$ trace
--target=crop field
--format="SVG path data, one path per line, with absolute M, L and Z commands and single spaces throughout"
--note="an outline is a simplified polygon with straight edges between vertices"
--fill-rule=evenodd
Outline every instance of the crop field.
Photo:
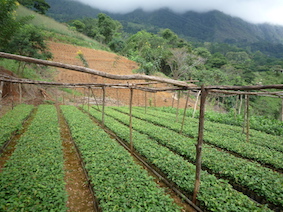
M 96 107 L 83 106 L 79 107 L 64 105 L 57 107 L 53 105 L 41 105 L 37 107 L 26 105 L 19 105 L 0 118 L 0 139 L 1 161 L 9 146 L 9 142 L 15 134 L 22 133 L 16 143 L 13 151 L 0 170 L 0 211 L 69 211 L 68 199 L 70 195 L 66 189 L 66 169 L 63 165 L 65 161 L 59 117 L 62 116 L 68 128 L 72 140 L 79 154 L 98 205 L 98 209 L 102 211 L 191 211 L 184 207 L 184 203 L 176 200 L 170 192 L 170 188 L 160 184 L 159 180 L 134 157 L 120 142 L 128 146 L 132 135 L 134 152 L 142 157 L 146 162 L 190 199 L 193 193 L 195 177 L 196 144 L 198 135 L 198 118 L 192 118 L 188 111 L 182 133 L 180 133 L 182 119 L 176 120 L 176 111 L 172 108 L 164 108 L 154 107 L 150 108 L 134 107 L 133 111 L 132 126 L 133 130 L 131 135 L 129 128 L 130 120 L 128 107 L 106 107 L 103 125 L 101 111 Z M 201 184 L 197 199 L 197 206 L 205 211 L 283 211 L 283 139 L 274 125 L 272 130 L 273 134 L 266 133 L 263 127 L 261 131 L 251 128 L 249 142 L 246 141 L 246 136 L 242 131 L 242 127 L 235 124 L 224 124 L 225 121 L 210 116 L 205 120 L 204 143 L 202 149 L 202 161 Z M 29 123 L 25 130 L 20 132 L 28 118 Z M 265 129 L 270 133 L 270 129 Z

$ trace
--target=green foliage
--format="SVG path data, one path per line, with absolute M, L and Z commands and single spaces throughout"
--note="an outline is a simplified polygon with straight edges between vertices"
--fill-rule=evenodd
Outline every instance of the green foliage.
M 1 127 L 0 130 L 0 148 L 2 147 L 4 143 L 10 139 L 12 135 L 12 133 L 16 132 L 16 131 L 21 129 L 23 121 L 28 117 L 31 112 L 33 108 L 33 106 L 32 105 L 28 105 L 22 104 L 17 106 L 12 110 L 8 111 L 5 115 L 1 117 L 0 122 Z
M 0 51 L 6 50 L 5 49 L 6 45 L 16 31 L 20 28 L 20 24 L 19 22 L 15 20 L 15 9 L 17 8 L 16 1 L 14 0 L 4 0 L 0 1 L 0 9 L 1 7 L 0 14 L 0 24 L 1 28 L 0 33 Z
M 146 171 L 136 164 L 129 153 L 98 126 L 85 114 L 83 112 L 72 106 L 61 106 L 61 108 L 70 128 L 73 137 L 82 155 L 97 197 L 99 201 L 99 205 L 103 211 L 160 211 L 160 212 L 167 211 L 180 211 L 180 208 L 174 204 L 171 198 L 165 194 L 164 190 L 158 187 Z
M 37 12 L 41 14 L 45 14 L 50 7 L 50 5 L 44 0 L 18 0 L 19 3 L 24 6 Z
M 52 58 L 52 54 L 47 49 L 47 45 L 45 42 L 43 34 L 37 28 L 32 25 L 28 25 L 26 24 L 16 33 L 13 36 L 7 47 L 7 52 L 30 57 L 41 59 L 48 59 Z M 23 76 L 24 66 L 25 68 L 26 63 L 19 62 L 19 66 L 18 73 L 19 75 Z
M 135 149 L 150 162 L 160 169 L 171 180 L 186 192 L 191 193 L 192 194 L 195 176 L 195 166 L 190 163 L 181 156 L 173 152 L 163 145 L 161 145 L 155 140 L 146 135 L 135 130 L 133 130 L 133 141 Z M 243 194 L 234 190 L 225 180 L 218 179 L 213 175 L 208 174 L 205 170 L 201 172 L 202 180 L 200 191 L 198 198 L 200 204 L 210 211 L 225 211 L 229 210 L 242 211 L 271 211 L 265 206 L 260 206 L 256 204 Z M 118 113 L 108 109 L 106 113 L 107 113 L 105 125 L 113 131 L 118 136 L 128 142 L 129 142 L 129 132 L 128 128 L 129 120 L 128 116 L 124 114 Z M 101 114 L 97 111 L 91 109 L 90 112 L 96 119 L 101 120 Z M 167 131 L 165 137 L 172 138 L 171 133 Z M 146 125 L 140 127 L 149 129 Z M 217 195 L 217 201 L 215 201 L 215 195 Z M 86 106 L 84 110 L 88 110 Z M 155 132 L 152 134 L 160 134 Z M 186 149 L 188 146 L 186 143 Z
M 36 114 L 36 115 L 28 129 L 21 137 L 17 144 L 14 152 L 5 165 L 5 166 L 0 175 L 0 211 L 67 211 L 66 203 L 67 201 L 67 193 L 65 189 L 64 176 L 64 161 L 62 149 L 62 141 L 61 141 L 56 108 L 50 105 L 40 105 Z
M 235 183 L 249 188 L 259 194 L 259 196 L 264 196 L 276 205 L 283 205 L 281 194 L 283 190 L 278 191 L 279 181 L 283 182 L 283 179 L 278 172 L 276 176 L 273 170 L 263 167 L 259 164 L 245 159 L 236 157 L 226 152 L 220 151 L 218 149 L 203 143 L 203 149 L 204 153 L 202 157 L 202 166 L 209 168 L 214 174 L 219 174 L 225 178 L 227 177 Z M 228 149 L 232 151 L 240 151 L 256 155 L 255 161 L 260 161 L 266 158 L 278 157 L 275 161 L 275 167 L 280 167 L 282 163 L 280 163 L 281 159 L 277 156 L 282 156 L 282 142 L 279 137 L 271 136 L 257 131 L 253 132 L 254 139 L 252 144 L 245 141 L 245 137 L 241 132 L 242 129 L 238 127 L 231 127 L 227 125 L 206 122 L 205 142 L 210 143 L 213 139 L 213 144 L 224 149 Z M 146 134 L 150 137 L 153 138 L 173 151 L 181 155 L 186 157 L 189 161 L 194 162 L 196 157 L 195 150 L 195 140 L 179 134 L 180 124 L 171 120 L 175 119 L 175 114 L 164 113 L 157 109 L 147 111 L 147 114 L 144 114 L 143 108 L 134 108 L 133 112 L 133 116 L 138 118 L 133 118 L 133 128 L 142 133 Z M 185 126 L 184 131 L 190 137 L 194 136 L 197 137 L 198 131 L 198 121 L 188 117 L 187 118 L 190 124 Z M 127 116 L 110 110 L 112 116 L 116 117 L 124 123 Z M 129 112 L 127 108 L 119 107 L 114 107 L 115 110 L 125 113 Z M 225 158 L 225 161 L 218 162 L 220 158 Z M 275 140 L 277 140 L 277 144 L 273 145 Z M 246 148 L 241 148 L 244 143 Z M 281 152 L 276 151 L 277 147 Z M 216 129 L 222 129 L 221 131 Z

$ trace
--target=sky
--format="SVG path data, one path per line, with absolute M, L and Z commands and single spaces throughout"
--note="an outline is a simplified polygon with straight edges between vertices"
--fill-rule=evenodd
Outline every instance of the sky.
M 266 23 L 283 25 L 283 0 L 75 0 L 81 2 L 82 2 L 98 9 L 114 13 L 128 13 L 140 8 L 146 11 L 153 11 L 158 9 L 167 7 L 176 12 L 181 13 L 188 11 L 205 12 L 212 10 L 218 10 L 232 16 L 238 17 L 249 22 L 254 23 Z

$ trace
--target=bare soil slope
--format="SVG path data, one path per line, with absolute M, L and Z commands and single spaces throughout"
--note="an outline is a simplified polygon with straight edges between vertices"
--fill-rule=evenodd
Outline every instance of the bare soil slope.
M 61 43 L 49 42 L 49 47 L 54 56 L 53 60 L 58 62 L 70 64 L 83 66 L 83 62 L 79 58 L 77 53 L 81 51 L 89 66 L 89 68 L 101 71 L 108 73 L 119 75 L 128 75 L 133 74 L 133 70 L 138 68 L 138 65 L 134 62 L 124 57 L 106 51 L 90 49 L 91 48 L 80 47 Z M 103 78 L 85 73 L 81 73 L 69 70 L 63 69 L 58 69 L 58 74 L 55 79 L 59 82 L 74 83 L 127 83 L 124 81 L 120 81 Z M 158 106 L 172 106 L 172 93 L 162 92 L 156 94 L 150 93 L 146 94 L 147 101 L 147 105 Z M 129 96 L 130 94 L 129 89 L 110 89 L 110 88 L 106 90 L 106 94 L 107 98 L 112 99 L 120 104 L 129 104 Z M 133 104 L 137 106 L 141 106 L 145 104 L 145 93 L 141 91 L 134 90 L 134 100 Z M 97 97 L 101 97 L 102 93 L 101 89 L 97 89 L 93 91 Z M 184 107 L 186 99 L 182 98 L 180 103 L 180 107 Z M 176 100 L 174 104 L 176 107 Z M 190 102 L 189 105 L 193 105 Z

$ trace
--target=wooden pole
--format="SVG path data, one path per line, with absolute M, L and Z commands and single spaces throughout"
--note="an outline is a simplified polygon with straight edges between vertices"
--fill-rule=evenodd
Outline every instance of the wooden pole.
M 238 112 L 239 116 L 241 114 L 242 102 L 242 95 L 240 95 L 240 103 Z
M 247 142 L 249 142 L 249 138 L 250 124 L 250 117 L 249 102 L 249 97 L 247 94 L 247 110 L 246 108 L 247 112 L 247 117 L 246 132 L 246 138 Z
M 90 87 L 88 87 L 88 111 L 89 113 L 90 103 Z
M 92 88 L 90 87 L 93 98 L 94 97 L 96 104 L 97 107 L 100 112 L 100 110 L 99 105 L 95 95 L 93 92 Z
M 178 91 L 177 98 L 178 98 L 177 103 L 176 116 L 176 122 L 178 122 L 179 114 L 179 110 L 180 96 L 180 91 Z
M 19 84 L 19 88 L 20 98 L 20 104 L 22 104 L 22 86 L 23 85 Z
M 174 106 L 174 104 L 175 92 L 172 96 L 172 109 Z
M 201 94 L 201 91 L 199 91 L 197 95 L 197 98 L 194 106 L 194 110 L 193 113 L 192 118 L 194 118 L 197 107 L 198 102 L 200 94 Z
M 103 99 L 102 114 L 102 123 L 104 126 L 105 118 L 105 92 L 106 94 L 105 90 L 105 86 L 102 87 L 103 95 Z
M 245 95 L 245 102 L 244 113 L 244 117 L 243 128 L 242 133 L 245 133 L 245 131 L 247 123 L 247 107 L 248 109 L 247 104 L 247 95 Z
M 119 89 L 117 87 L 116 92 L 117 100 L 118 108 L 120 106 L 119 101 L 120 101 L 119 98 Z
M 132 111 L 133 95 L 133 88 L 130 88 L 130 108 L 129 117 L 130 117 L 129 121 L 130 137 L 130 145 L 131 153 L 133 153 L 133 147 L 132 132 Z
M 183 117 L 182 122 L 180 133 L 182 133 L 185 120 L 187 108 L 189 98 L 190 92 L 189 90 L 188 92 L 185 105 Z
M 199 121 L 198 138 L 198 142 L 196 146 L 196 170 L 195 183 L 193 197 L 193 203 L 196 204 L 196 201 L 197 197 L 200 187 L 201 168 L 201 158 L 203 139 L 204 124 L 205 106 L 206 98 L 208 94 L 208 91 L 202 85 L 201 90 L 201 94 L 200 113 Z
M 145 115 L 147 112 L 147 92 L 145 90 Z
M 3 96 L 3 92 L 4 82 L 2 81 L 0 81 L 0 101 L 1 101 Z

